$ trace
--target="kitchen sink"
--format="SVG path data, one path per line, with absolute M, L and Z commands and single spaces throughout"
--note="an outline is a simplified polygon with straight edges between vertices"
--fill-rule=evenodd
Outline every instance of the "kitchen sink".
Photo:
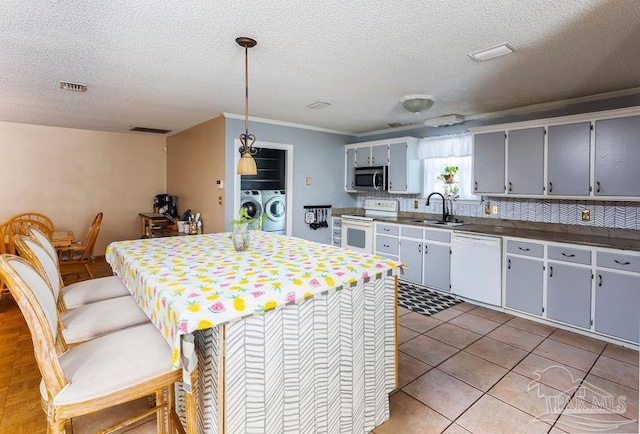
M 462 225 L 464 223 L 458 222 L 446 222 L 435 220 L 410 219 L 412 220 L 408 220 L 408 222 L 413 223 L 418 223 L 430 225 L 440 225 L 453 227 Z

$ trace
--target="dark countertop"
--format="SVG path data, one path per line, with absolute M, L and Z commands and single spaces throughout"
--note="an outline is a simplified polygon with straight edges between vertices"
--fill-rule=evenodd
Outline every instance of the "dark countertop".
M 412 219 L 429 219 L 434 220 L 441 219 L 441 215 L 401 212 L 398 218 L 376 218 L 375 221 L 383 221 L 391 223 L 405 224 L 444 230 L 451 230 L 507 237 L 515 237 L 536 240 L 582 245 L 592 247 L 600 247 L 624 250 L 640 251 L 640 231 L 635 230 L 561 224 L 544 223 L 513 220 L 505 220 L 494 218 L 483 218 L 462 216 L 458 218 L 464 223 L 458 226 L 446 226 L 411 222 Z M 347 208 L 343 209 L 333 209 L 332 216 L 337 217 L 344 215 L 363 215 L 363 210 L 358 208 Z

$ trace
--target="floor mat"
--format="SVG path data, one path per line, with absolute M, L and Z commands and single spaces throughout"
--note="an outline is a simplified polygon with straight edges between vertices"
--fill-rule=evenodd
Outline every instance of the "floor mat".
M 414 312 L 426 315 L 432 315 L 438 312 L 461 302 L 462 301 L 453 296 L 444 294 L 427 288 L 423 286 L 404 281 L 399 279 L 398 282 L 398 305 Z

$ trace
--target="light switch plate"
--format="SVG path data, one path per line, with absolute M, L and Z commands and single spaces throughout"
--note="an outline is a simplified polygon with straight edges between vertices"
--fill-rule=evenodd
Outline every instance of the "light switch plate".
M 497 205 L 493 205 L 491 208 L 492 214 L 496 214 L 497 216 L 498 212 L 498 207 Z
M 310 185 L 312 184 L 312 180 L 311 177 L 306 177 L 306 185 Z

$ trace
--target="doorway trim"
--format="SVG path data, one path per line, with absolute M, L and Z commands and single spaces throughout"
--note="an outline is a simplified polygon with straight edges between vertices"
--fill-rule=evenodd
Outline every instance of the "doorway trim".
M 268 142 L 262 142 L 258 141 L 254 143 L 254 147 L 262 148 L 284 150 L 286 153 L 285 169 L 286 173 L 285 183 L 286 205 L 286 236 L 292 236 L 293 209 L 292 205 L 293 189 L 293 145 L 287 144 Z M 236 218 L 235 212 L 240 208 L 240 193 L 241 175 L 234 174 L 234 211 L 233 218 Z M 240 156 L 239 151 L 234 152 L 234 163 L 233 168 L 235 173 Z M 235 138 L 234 145 L 236 151 L 241 145 L 240 140 Z

